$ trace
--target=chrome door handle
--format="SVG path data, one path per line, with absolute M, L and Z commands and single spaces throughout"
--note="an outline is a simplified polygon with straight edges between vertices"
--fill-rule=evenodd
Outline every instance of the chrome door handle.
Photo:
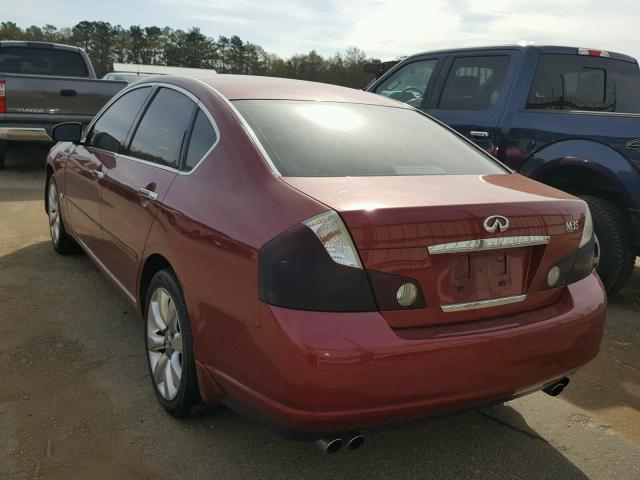
M 158 193 L 147 189 L 142 187 L 141 186 L 138 190 L 139 195 L 149 200 L 154 201 L 158 198 Z
M 105 174 L 104 172 L 95 169 L 91 169 L 93 170 L 90 170 L 90 174 L 95 178 L 99 180 L 100 179 L 104 178 Z
M 479 139 L 484 139 L 489 138 L 489 133 L 485 131 L 470 131 L 469 133 L 471 137 Z

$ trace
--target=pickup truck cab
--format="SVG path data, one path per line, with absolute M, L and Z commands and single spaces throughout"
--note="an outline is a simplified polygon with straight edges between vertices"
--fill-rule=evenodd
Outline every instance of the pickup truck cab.
M 448 125 L 521 174 L 581 197 L 590 205 L 601 254 L 598 272 L 609 293 L 614 293 L 625 284 L 633 269 L 636 256 L 640 254 L 640 70 L 634 58 L 616 53 L 590 49 L 547 46 L 504 46 L 427 52 L 412 56 L 399 63 L 368 86 L 367 90 L 411 105 Z
M 92 64 L 84 51 L 77 47 L 42 42 L 0 41 L 0 168 L 4 167 L 4 155 L 10 142 L 52 142 L 50 135 L 52 127 L 61 122 L 79 122 L 87 125 L 93 117 L 112 96 L 124 87 L 128 83 L 103 80 L 97 80 Z

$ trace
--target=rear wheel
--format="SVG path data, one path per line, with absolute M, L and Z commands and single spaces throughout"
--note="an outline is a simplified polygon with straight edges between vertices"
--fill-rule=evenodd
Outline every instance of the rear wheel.
M 169 414 L 179 417 L 188 416 L 201 404 L 197 382 L 190 324 L 181 288 L 173 272 L 167 269 L 155 274 L 151 281 L 147 292 L 146 305 L 146 347 L 150 376 L 158 400 Z
M 47 179 L 46 187 L 47 193 L 47 211 L 51 240 L 54 248 L 58 253 L 63 254 L 72 253 L 78 250 L 77 244 L 67 233 L 65 229 L 64 222 L 60 208 L 59 195 L 56 182 L 52 174 Z
M 627 216 L 623 208 L 612 202 L 601 197 L 590 195 L 579 195 L 588 204 L 593 217 L 594 229 L 598 242 L 600 256 L 597 271 L 606 289 L 608 294 L 612 295 L 625 285 L 633 270 L 635 262 L 636 254 Z

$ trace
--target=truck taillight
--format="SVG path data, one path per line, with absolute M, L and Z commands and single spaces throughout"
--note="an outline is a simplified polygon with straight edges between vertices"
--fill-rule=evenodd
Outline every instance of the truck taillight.
M 5 113 L 6 109 L 5 92 L 5 82 L 4 80 L 0 80 L 0 113 Z
M 581 55 L 591 56 L 598 57 L 604 57 L 608 58 L 610 56 L 609 52 L 601 50 L 591 49 L 585 48 L 581 48 L 579 49 L 578 50 L 578 54 Z

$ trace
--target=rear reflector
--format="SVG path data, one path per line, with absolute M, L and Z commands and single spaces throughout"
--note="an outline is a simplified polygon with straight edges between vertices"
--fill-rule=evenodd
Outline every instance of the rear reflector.
M 579 48 L 581 49 L 578 49 L 578 54 L 581 55 L 591 56 L 598 57 L 610 57 L 609 52 L 601 50 L 583 48 Z
M 6 109 L 5 92 L 5 82 L 6 81 L 0 80 L 0 113 L 5 113 Z

